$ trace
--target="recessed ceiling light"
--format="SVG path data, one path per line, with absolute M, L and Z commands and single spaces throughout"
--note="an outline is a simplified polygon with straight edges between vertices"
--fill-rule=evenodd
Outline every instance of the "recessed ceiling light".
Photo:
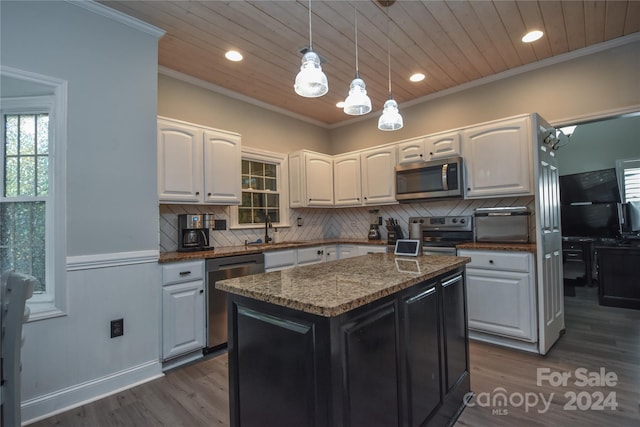
M 543 32 L 539 30 L 534 30 L 529 32 L 522 37 L 522 42 L 529 43 L 535 41 L 539 39 L 543 36 Z
M 233 50 L 231 50 L 225 53 L 225 57 L 229 60 L 235 62 L 241 61 L 243 58 L 242 54 L 237 51 Z
M 342 109 L 344 108 L 345 103 L 344 101 L 340 101 L 336 103 L 336 107 Z
M 410 81 L 415 82 L 419 82 L 425 79 L 426 76 L 422 73 L 416 73 L 410 76 Z

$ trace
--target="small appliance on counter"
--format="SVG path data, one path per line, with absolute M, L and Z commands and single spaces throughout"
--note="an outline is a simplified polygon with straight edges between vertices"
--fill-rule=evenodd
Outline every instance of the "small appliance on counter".
M 178 217 L 178 251 L 183 252 L 205 250 L 210 250 L 214 248 L 210 246 L 209 229 L 212 228 L 214 215 L 210 214 L 180 214 Z
M 530 213 L 527 207 L 495 207 L 493 208 L 476 208 L 474 212 L 475 230 L 475 241 L 480 242 L 524 243 L 529 243 L 529 221 Z
M 381 218 L 378 214 L 379 210 L 375 209 L 369 211 L 370 217 L 370 227 L 368 233 L 368 240 L 380 240 L 381 238 L 379 227 L 381 223 Z
M 397 240 L 405 239 L 401 228 L 396 219 L 390 217 L 385 220 L 385 224 L 387 231 L 387 237 L 388 245 L 395 245 Z

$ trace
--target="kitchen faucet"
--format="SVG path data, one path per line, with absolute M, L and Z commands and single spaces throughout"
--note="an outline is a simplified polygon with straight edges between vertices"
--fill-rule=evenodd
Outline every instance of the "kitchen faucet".
M 269 214 L 266 214 L 265 219 L 265 238 L 264 240 L 265 244 L 270 242 L 272 239 L 269 235 L 268 231 L 272 226 L 272 225 Z

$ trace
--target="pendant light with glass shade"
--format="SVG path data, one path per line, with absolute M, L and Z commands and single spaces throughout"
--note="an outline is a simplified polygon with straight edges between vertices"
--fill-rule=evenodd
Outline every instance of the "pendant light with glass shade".
M 360 78 L 358 64 L 358 43 L 357 20 L 357 8 L 354 3 L 355 27 L 355 59 L 356 67 L 355 78 L 351 83 L 349 93 L 345 101 L 343 111 L 349 115 L 363 115 L 369 113 L 372 108 L 371 101 L 367 94 L 365 82 Z
M 311 0 L 308 1 L 309 22 L 309 49 L 304 53 L 300 70 L 296 77 L 294 85 L 295 92 L 301 96 L 311 98 L 320 97 L 328 92 L 328 83 L 327 78 L 322 70 L 320 58 L 313 50 L 312 41 L 311 18 Z
M 384 103 L 383 112 L 378 121 L 378 129 L 385 131 L 392 131 L 400 129 L 403 127 L 403 119 L 399 112 L 397 102 L 393 99 L 391 89 L 390 55 L 389 24 L 388 8 L 391 4 L 387 4 L 387 43 L 388 59 L 389 93 L 387 101 Z

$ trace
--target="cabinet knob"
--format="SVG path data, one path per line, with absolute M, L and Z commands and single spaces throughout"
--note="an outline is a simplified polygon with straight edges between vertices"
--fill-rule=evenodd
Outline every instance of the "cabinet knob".
M 198 292 L 201 294 L 205 293 L 204 292 L 204 290 L 202 289 Z
M 492 264 L 495 262 L 493 260 L 489 260 L 489 263 Z
M 196 190 L 195 195 L 199 195 L 201 193 L 197 191 Z
M 212 197 L 212 193 L 210 191 L 207 195 L 210 197 L 211 195 Z
M 423 156 L 422 152 L 421 154 L 419 154 L 420 157 L 424 157 Z
M 433 156 L 433 152 L 428 153 L 431 155 L 429 156 Z
M 357 197 L 357 201 L 360 201 L 360 199 L 361 198 Z
M 364 200 L 367 200 L 367 197 L 364 197 Z

